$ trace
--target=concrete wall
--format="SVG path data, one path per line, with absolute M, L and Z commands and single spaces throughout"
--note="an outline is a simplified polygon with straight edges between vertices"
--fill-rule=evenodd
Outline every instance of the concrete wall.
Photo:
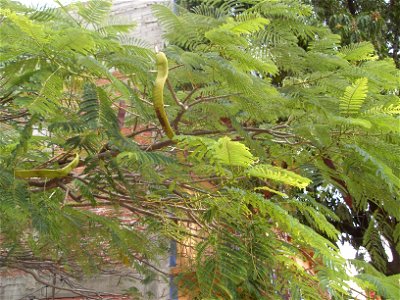
M 145 285 L 138 280 L 140 276 L 131 269 L 126 268 L 112 271 L 116 275 L 102 274 L 80 280 L 71 280 L 75 287 L 84 290 L 90 290 L 103 295 L 109 294 L 124 294 L 126 290 L 135 287 L 143 295 L 143 299 L 160 300 L 165 300 L 169 299 L 169 285 L 168 278 L 164 278 L 159 275 L 151 282 Z M 42 283 L 38 282 L 29 274 L 13 270 L 0 270 L 0 300 L 20 300 L 43 299 L 52 299 L 52 287 L 47 287 Z M 54 277 L 50 276 L 47 278 L 41 276 L 41 279 L 62 288 L 70 289 L 70 284 L 67 284 L 64 279 L 58 277 L 53 281 Z M 79 296 L 69 291 L 60 289 L 55 289 L 55 298 L 74 297 Z M 158 260 L 158 267 L 165 272 L 169 273 L 169 262 L 167 258 Z M 87 294 L 93 296 L 93 294 Z M 81 293 L 86 294 L 86 292 Z
M 157 4 L 172 5 L 173 1 L 171 0 L 117 0 L 113 2 L 112 16 L 123 23 L 126 22 L 136 22 L 136 29 L 129 35 L 134 38 L 138 38 L 147 42 L 152 47 L 157 46 L 160 50 L 163 46 L 162 35 L 162 31 L 156 19 L 152 13 L 151 8 L 152 4 Z

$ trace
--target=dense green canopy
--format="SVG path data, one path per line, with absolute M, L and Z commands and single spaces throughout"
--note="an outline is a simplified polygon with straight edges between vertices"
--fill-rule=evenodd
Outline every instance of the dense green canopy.
M 169 61 L 169 74 L 164 91 L 165 111 L 174 132 L 172 140 L 165 136 L 154 108 L 155 53 L 140 40 L 126 35 L 134 25 L 121 24 L 109 16 L 110 1 L 98 0 L 58 8 L 30 9 L 8 0 L 1 0 L 0 55 L 0 151 L 0 266 L 22 270 L 42 281 L 46 272 L 76 277 L 103 271 L 117 262 L 136 268 L 148 282 L 157 270 L 157 257 L 168 254 L 171 239 L 191 249 L 193 255 L 176 278 L 181 291 L 197 299 L 352 299 L 350 281 L 356 282 L 365 292 L 375 291 L 387 299 L 397 299 L 400 268 L 400 178 L 400 98 L 400 74 L 393 61 L 374 48 L 375 44 L 361 39 L 343 46 L 341 38 L 318 20 L 312 6 L 293 0 L 272 0 L 225 1 L 217 6 L 206 0 L 190 9 L 154 5 L 154 13 L 164 28 L 167 45 L 163 50 Z M 339 254 L 338 243 L 346 241 L 361 252 L 358 258 L 347 262 Z M 108 215 L 95 214 L 94 207 L 112 207 Z M 352 277 L 347 270 L 351 263 L 359 273 Z M 310 265 L 309 270 L 299 264 L 300 259 Z M 134 222 L 126 223 L 127 211 Z

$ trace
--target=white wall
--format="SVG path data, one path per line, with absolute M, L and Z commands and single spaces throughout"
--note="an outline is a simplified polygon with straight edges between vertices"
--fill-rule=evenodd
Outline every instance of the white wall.
M 99 275 L 78 280 L 73 280 L 77 288 L 81 288 L 85 290 L 90 290 L 106 296 L 106 293 L 115 294 L 123 294 L 128 288 L 136 287 L 143 296 L 143 299 L 160 300 L 166 300 L 169 296 L 169 287 L 168 278 L 165 279 L 160 276 L 150 283 L 146 285 L 125 274 L 130 274 L 137 278 L 141 276 L 126 268 L 122 269 L 120 268 L 114 272 L 122 275 Z M 30 275 L 20 271 L 10 270 L 0 272 L 0 300 L 20 300 L 43 299 L 52 299 L 52 287 L 46 287 L 43 283 L 38 282 Z M 55 289 L 55 298 L 74 297 L 79 296 L 67 290 Z M 159 259 L 158 266 L 165 272 L 169 272 L 168 259 Z M 54 284 L 62 288 L 71 288 L 64 281 L 57 277 Z M 46 282 L 53 283 L 53 278 L 51 276 L 45 278 Z
M 173 1 L 171 0 L 114 0 L 113 7 L 113 16 L 121 20 L 121 23 L 130 22 L 135 22 L 136 26 L 135 30 L 131 34 L 132 37 L 142 39 L 148 43 L 152 47 L 157 46 L 160 50 L 163 46 L 162 35 L 162 31 L 156 19 L 152 13 L 151 6 L 156 3 L 159 4 L 172 5 Z

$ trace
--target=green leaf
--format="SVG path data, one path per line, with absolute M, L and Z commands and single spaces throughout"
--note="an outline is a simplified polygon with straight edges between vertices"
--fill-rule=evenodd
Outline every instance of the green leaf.
M 59 99 L 62 94 L 63 88 L 63 80 L 57 74 L 58 70 L 54 71 L 44 82 L 39 94 L 28 107 L 29 111 L 33 114 L 36 113 L 43 116 L 56 114 L 59 103 Z
M 349 61 L 359 61 L 372 60 L 376 60 L 377 56 L 374 56 L 374 52 L 375 50 L 373 45 L 369 42 L 359 42 L 361 43 L 351 44 L 343 47 L 340 51 L 339 56 Z
M 253 190 L 263 190 L 271 192 L 276 194 L 285 198 L 288 198 L 288 195 L 279 191 L 273 189 L 266 186 L 261 186 L 263 187 L 257 187 Z
M 96 24 L 101 24 L 106 18 L 109 15 L 112 2 L 111 0 L 93 0 L 83 3 L 79 3 L 76 5 L 78 8 L 78 12 L 79 16 L 83 18 L 86 22 Z
M 229 31 L 239 35 L 240 34 L 248 34 L 256 32 L 262 29 L 271 22 L 267 19 L 260 17 L 256 17 L 258 18 L 254 18 L 240 22 L 236 22 L 232 20 L 234 19 L 228 19 L 227 23 L 221 26 L 222 31 L 229 30 Z
M 365 119 L 360 118 L 356 118 L 348 117 L 346 118 L 338 116 L 332 116 L 332 120 L 335 121 L 336 121 L 341 124 L 352 125 L 363 127 L 367 129 L 370 129 L 372 126 L 371 122 Z
M 233 166 L 247 167 L 254 163 L 255 159 L 247 147 L 243 144 L 239 142 L 233 141 L 228 137 L 221 137 L 210 149 L 212 152 L 211 161 L 222 164 L 226 165 Z
M 248 175 L 262 179 L 269 179 L 300 188 L 304 188 L 310 184 L 311 180 L 295 173 L 282 168 L 270 165 L 265 164 L 261 164 L 250 168 L 247 172 Z
M 375 175 L 379 176 L 380 177 L 388 184 L 391 189 L 395 187 L 400 190 L 400 178 L 394 174 L 392 168 L 376 157 L 373 156 L 363 149 L 357 145 L 351 144 L 353 145 L 347 145 L 347 147 L 353 150 L 364 159 L 364 162 L 368 162 L 372 164 L 376 169 Z
M 341 113 L 347 116 L 352 115 L 358 114 L 359 111 L 364 101 L 365 101 L 368 90 L 368 78 L 360 78 L 351 86 L 347 87 L 344 94 L 340 99 L 339 109 Z

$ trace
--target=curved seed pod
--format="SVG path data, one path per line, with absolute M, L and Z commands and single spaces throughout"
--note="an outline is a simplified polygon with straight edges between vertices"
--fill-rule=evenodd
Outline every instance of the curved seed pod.
M 75 158 L 67 165 L 65 167 L 58 169 L 38 169 L 24 170 L 20 169 L 15 170 L 15 176 L 19 178 L 24 178 L 37 177 L 53 179 L 54 178 L 61 178 L 67 176 L 79 163 L 79 156 L 80 155 L 76 154 Z
M 166 135 L 171 139 L 173 138 L 174 132 L 169 122 L 164 106 L 163 94 L 164 86 L 168 76 L 168 62 L 167 58 L 163 52 L 156 53 L 157 75 L 155 83 L 153 90 L 153 104 L 156 114 L 161 125 Z

